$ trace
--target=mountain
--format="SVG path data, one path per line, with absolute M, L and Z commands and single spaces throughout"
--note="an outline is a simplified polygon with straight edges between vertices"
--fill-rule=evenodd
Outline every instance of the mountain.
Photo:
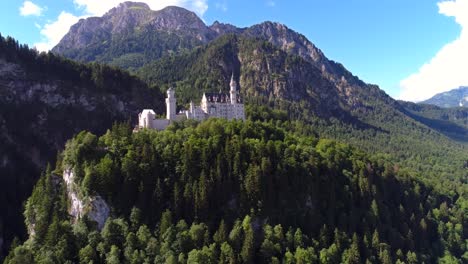
M 441 107 L 447 108 L 452 107 L 468 107 L 468 87 L 466 87 L 462 86 L 462 87 L 445 92 L 434 95 L 433 97 L 427 100 L 420 102 L 420 104 L 428 104 L 435 105 Z
M 24 239 L 25 233 L 21 212 L 24 200 L 29 196 L 34 183 L 48 163 L 54 163 L 58 151 L 62 149 L 69 138 L 85 129 L 103 134 L 115 122 L 134 122 L 141 107 L 150 106 L 158 108 L 163 96 L 157 91 L 151 91 L 145 83 L 120 70 L 95 64 L 85 65 L 60 58 L 50 53 L 46 54 L 31 50 L 25 45 L 21 45 L 12 38 L 5 38 L 0 35 L 0 176 L 0 245 L 8 245 L 15 235 Z
M 266 22 L 247 28 L 238 28 L 229 24 L 224 24 L 217 21 L 208 26 L 192 12 L 179 7 L 170 6 L 158 11 L 152 11 L 145 3 L 124 2 L 101 17 L 94 17 L 83 19 L 76 23 L 57 45 L 52 49 L 53 53 L 61 55 L 71 59 L 86 62 L 102 62 L 128 69 L 137 69 L 147 63 L 164 56 L 190 50 L 196 47 L 204 45 L 221 36 L 228 34 L 238 34 L 249 37 L 264 39 L 286 51 L 299 56 L 307 60 L 339 82 L 343 79 L 354 82 L 358 80 L 341 65 L 327 59 L 321 51 L 304 36 L 279 23 Z
M 304 122 L 314 128 L 319 135 L 345 141 L 374 153 L 379 153 L 406 167 L 422 170 L 426 178 L 437 178 L 448 173 L 450 179 L 463 179 L 466 173 L 464 167 L 467 138 L 467 129 L 452 121 L 442 126 L 438 122 L 426 122 L 416 116 L 403 105 L 391 98 L 376 86 L 365 83 L 351 73 L 342 65 L 327 58 L 322 51 L 302 35 L 279 23 L 266 22 L 246 28 L 238 28 L 232 25 L 216 22 L 208 27 L 191 12 L 180 8 L 169 7 L 159 11 L 152 11 L 142 4 L 127 2 L 112 10 L 100 18 L 89 18 L 76 24 L 53 51 L 58 51 L 66 44 L 72 51 L 78 44 L 70 39 L 83 39 L 87 34 L 98 37 L 100 30 L 107 32 L 111 39 L 100 39 L 82 49 L 85 56 L 99 54 L 94 60 L 113 63 L 124 56 L 149 52 L 154 55 L 145 55 L 146 60 L 132 65 L 131 70 L 149 84 L 164 91 L 171 85 L 175 86 L 180 108 L 186 107 L 189 102 L 201 97 L 202 91 L 217 91 L 227 88 L 229 76 L 234 73 L 240 85 L 240 92 L 250 105 L 267 105 L 287 113 L 289 119 Z M 145 42 L 145 37 L 171 34 L 177 38 L 198 39 L 183 48 L 167 38 L 156 41 Z M 420 164 L 419 159 L 432 159 L 435 156 L 442 165 L 435 167 L 428 164 Z M 134 21 L 124 23 L 126 31 L 116 30 L 118 24 L 111 21 Z M 144 26 L 145 34 L 138 35 L 141 30 L 135 24 Z M 96 20 L 101 22 L 89 28 L 85 26 Z M 164 52 L 160 45 L 168 45 L 170 52 Z M 129 37 L 136 38 L 129 42 L 119 42 Z M 115 43 L 113 50 L 105 43 Z M 103 61 L 102 53 L 109 57 Z M 130 47 L 125 43 L 137 43 Z M 146 15 L 136 16 L 142 12 Z
M 13 263 L 54 262 L 118 262 L 124 259 L 138 262 L 199 262 L 250 262 L 253 252 L 260 261 L 273 262 L 306 256 L 305 264 L 322 257 L 322 262 L 390 262 L 398 260 L 410 263 L 444 261 L 463 258 L 466 233 L 467 128 L 451 113 L 442 125 L 437 122 L 445 116 L 394 100 L 376 86 L 364 83 L 338 63 L 328 59 L 316 46 L 300 34 L 279 23 L 267 22 L 247 28 L 216 22 L 208 27 L 190 11 L 174 7 L 152 12 L 147 5 L 127 2 L 98 18 L 88 18 L 77 23 L 53 51 L 69 58 L 92 63 L 84 65 L 49 54 L 38 54 L 11 40 L 2 40 L 6 67 L 5 98 L 7 121 L 3 127 L 7 140 L 19 133 L 5 153 L 12 153 L 11 173 L 5 186 L 9 195 L 5 201 L 14 200 L 17 217 L 27 193 L 15 200 L 12 186 L 22 186 L 28 194 L 41 166 L 33 164 L 30 171 L 24 172 L 34 152 L 25 148 L 37 142 L 51 155 L 36 155 L 57 165 L 44 170 L 24 208 L 29 234 L 26 244 L 17 243 L 7 259 Z M 179 109 L 186 107 L 190 100 L 198 100 L 203 92 L 226 89 L 232 72 L 240 85 L 240 93 L 246 104 L 246 123 L 211 120 L 200 124 L 188 121 L 173 125 L 167 131 L 132 133 L 128 126 L 118 124 L 108 131 L 113 121 L 134 121 L 140 108 L 152 107 L 162 115 L 163 94 L 170 84 L 175 86 Z M 56 160 L 54 153 L 64 145 L 64 139 L 76 134 Z M 133 75 L 95 62 L 102 62 L 132 70 Z M 37 91 L 21 87 L 23 81 L 29 86 L 46 87 Z M 12 223 L 4 224 L 3 232 L 10 232 Z M 39 114 L 47 110 L 46 120 Z
M 335 78 L 331 78 L 329 74 L 325 74 L 305 59 L 281 50 L 277 47 L 261 39 L 255 39 L 234 35 L 227 35 L 217 39 L 205 46 L 196 49 L 191 53 L 165 57 L 141 68 L 137 73 L 143 80 L 165 91 L 169 83 L 175 87 L 180 109 L 186 107 L 192 98 L 200 98 L 203 92 L 227 89 L 231 71 L 238 77 L 241 95 L 251 107 L 247 109 L 247 115 L 255 115 L 255 106 L 264 105 L 286 113 L 286 119 L 299 121 L 309 125 L 319 136 L 333 138 L 347 142 L 373 153 L 380 153 L 388 157 L 406 167 L 422 169 L 426 178 L 437 178 L 448 173 L 450 179 L 463 179 L 466 172 L 463 166 L 466 159 L 467 128 L 448 121 L 453 126 L 445 126 L 447 130 L 441 129 L 433 122 L 420 122 L 401 104 L 391 98 L 375 86 L 361 83 L 356 79 L 354 85 L 344 81 L 337 83 Z M 431 159 L 436 156 L 441 165 L 436 167 L 419 162 L 419 158 Z M 264 114 L 259 113 L 259 119 Z
M 193 13 L 182 8 L 172 6 L 158 11 L 153 11 L 144 3 L 125 2 L 107 12 L 104 16 L 82 19 L 70 29 L 57 46 L 52 49 L 53 53 L 59 54 L 75 60 L 86 62 L 94 61 L 107 63 L 127 68 L 138 67 L 149 61 L 159 58 L 164 55 L 185 50 L 204 44 L 215 37 L 215 32 L 206 27 L 202 20 Z

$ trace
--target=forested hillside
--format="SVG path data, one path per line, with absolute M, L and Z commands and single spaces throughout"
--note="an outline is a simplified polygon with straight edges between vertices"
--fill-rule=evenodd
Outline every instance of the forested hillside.
M 466 249 L 468 203 L 465 192 L 456 192 L 449 196 L 438 192 L 394 165 L 376 157 L 370 156 L 348 145 L 307 135 L 300 127 L 285 130 L 279 123 L 258 121 L 234 122 L 213 119 L 199 124 L 191 122 L 180 123 L 161 132 L 144 130 L 133 134 L 129 126 L 117 125 L 100 137 L 84 131 L 69 141 L 54 170 L 49 169 L 43 174 L 26 206 L 25 215 L 30 234 L 29 240 L 11 251 L 6 263 L 43 263 L 47 261 L 64 264 L 65 260 L 84 263 L 269 263 L 432 263 L 439 261 L 443 263 L 460 263 L 468 260 Z M 106 222 L 102 230 L 96 230 L 96 224 L 85 216 L 77 221 L 68 214 L 67 198 L 70 194 L 69 183 L 73 185 L 80 198 L 102 196 L 111 207 L 111 216 Z M 62 180 L 71 170 L 75 174 L 73 184 Z
M 467 128 L 448 121 L 442 129 L 437 122 L 426 122 L 391 98 L 376 86 L 359 83 L 352 84 L 344 80 L 338 85 L 305 59 L 282 51 L 273 45 L 261 39 L 254 39 L 231 35 L 227 35 L 189 53 L 165 57 L 144 67 L 137 73 L 142 79 L 164 91 L 171 85 L 175 87 L 180 107 L 187 107 L 188 102 L 194 98 L 201 98 L 201 94 L 205 91 L 227 90 L 231 71 L 238 77 L 240 91 L 247 104 L 267 106 L 287 113 L 285 119 L 298 120 L 308 125 L 321 136 L 350 143 L 374 154 L 378 154 L 418 173 L 424 178 L 434 180 L 436 184 L 440 184 L 439 178 L 447 178 L 455 181 L 454 188 L 461 182 L 466 183 L 467 171 Z
M 204 91 L 216 92 L 228 88 L 229 77 L 234 73 L 246 103 L 253 105 L 264 105 L 286 111 L 289 119 L 302 121 L 311 126 L 322 136 L 348 142 L 374 154 L 380 154 L 405 167 L 413 169 L 423 177 L 431 179 L 450 178 L 458 185 L 458 181 L 465 182 L 468 175 L 465 168 L 468 137 L 468 129 L 460 126 L 460 121 L 453 118 L 446 121 L 443 116 L 428 119 L 398 103 L 375 85 L 366 84 L 342 65 L 327 58 L 323 52 L 304 36 L 280 23 L 266 22 L 244 28 L 216 22 L 209 27 L 192 12 L 179 7 L 169 7 L 154 12 L 144 3 L 124 2 L 101 17 L 85 19 L 76 24 L 55 48 L 54 52 L 79 60 L 104 62 L 129 68 L 146 82 L 164 92 L 171 85 L 175 86 L 180 108 L 185 108 L 192 99 L 196 104 Z
M 5 38 L 0 35 L 0 247 L 4 254 L 14 236 L 25 238 L 25 229 L 21 212 L 23 203 L 30 194 L 33 186 L 48 162 L 54 162 L 57 152 L 63 148 L 66 140 L 84 129 L 103 134 L 114 122 L 134 121 L 141 107 L 151 107 L 161 110 L 162 95 L 156 90 L 150 91 L 145 83 L 118 69 L 96 64 L 84 65 L 61 58 L 49 53 L 39 53 L 9 37 Z
M 468 108 L 464 107 L 443 108 L 435 105 L 399 101 L 399 102 L 409 115 L 420 122 L 423 123 L 455 140 L 462 142 L 468 142 Z
M 54 50 L 57 54 L 92 63 L 82 64 L 48 53 L 38 53 L 10 38 L 0 38 L 0 243 L 7 263 L 431 263 L 468 263 L 468 196 L 468 131 L 466 110 L 457 108 L 448 109 L 396 101 L 375 85 L 366 84 L 340 64 L 329 59 L 304 36 L 278 23 L 266 22 L 243 29 L 215 22 L 210 28 L 192 12 L 174 6 L 152 12 L 146 4 L 125 2 L 103 16 L 80 20 Z M 164 107 L 163 93 L 171 86 L 175 88 L 179 111 L 192 101 L 197 104 L 204 92 L 227 91 L 232 73 L 239 85 L 247 116 L 246 122 L 211 119 L 201 123 L 186 121 L 172 124 L 166 131 L 131 131 L 140 110 L 149 107 L 162 115 Z M 103 62 L 129 69 L 131 73 L 95 62 Z

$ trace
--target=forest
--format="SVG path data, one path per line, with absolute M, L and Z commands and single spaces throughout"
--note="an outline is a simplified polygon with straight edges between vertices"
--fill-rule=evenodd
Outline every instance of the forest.
M 142 81 L 126 72 L 113 67 L 97 64 L 81 64 L 50 53 L 41 53 L 9 37 L 0 36 L 0 213 L 0 260 L 6 254 L 10 244 L 15 236 L 25 241 L 27 235 L 22 213 L 24 203 L 31 194 L 32 189 L 48 162 L 55 163 L 57 152 L 63 150 L 66 141 L 84 129 L 99 134 L 103 133 L 117 121 L 122 122 L 136 119 L 141 107 L 152 107 L 157 111 L 162 110 L 157 103 L 163 100 L 163 95 L 156 90 L 152 90 Z
M 60 84 L 62 96 L 75 91 L 93 98 L 116 97 L 133 104 L 133 109 L 117 116 L 118 111 L 103 100 L 95 112 L 75 111 L 73 122 L 62 125 L 62 110 L 34 102 L 11 103 L 6 95 L 1 97 L 0 125 L 0 151 L 10 158 L 10 163 L 0 167 L 1 180 L 0 205 L 3 209 L 0 221 L 0 233 L 9 247 L 3 263 L 468 263 L 468 231 L 466 113 L 462 110 L 432 108 L 396 102 L 371 84 L 356 88 L 352 98 L 343 98 L 339 90 L 316 69 L 299 57 L 290 55 L 261 40 L 238 37 L 229 35 L 190 52 L 169 55 L 134 72 L 144 80 L 119 69 L 95 63 L 85 65 L 48 53 L 40 53 L 10 38 L 0 37 L 0 63 L 11 63 L 21 66 L 28 82 L 43 84 L 53 81 Z M 165 131 L 143 130 L 133 134 L 130 120 L 136 117 L 136 106 L 153 106 L 162 114 L 162 93 L 172 84 L 180 97 L 178 108 L 182 109 L 193 98 L 199 98 L 203 92 L 228 88 L 228 77 L 234 72 L 238 77 L 248 116 L 245 122 L 213 119 L 200 123 L 189 121 L 174 124 Z M 94 209 L 86 206 L 80 219 L 70 216 L 70 194 L 63 176 L 67 170 L 75 175 L 72 185 L 79 199 L 86 200 L 100 197 L 110 206 L 110 215 L 102 229 L 87 215 Z M 37 144 L 51 162 L 39 178 L 39 169 L 19 146 Z M 43 127 L 31 127 L 40 111 L 47 111 L 50 115 Z M 9 80 L 1 80 L 0 92 L 10 92 Z M 273 95 L 272 88 L 278 83 L 284 83 L 286 88 Z M 60 138 L 70 138 L 62 152 Z M 18 211 L 24 209 L 25 229 Z M 287 72 L 293 72 L 302 78 L 289 78 Z M 232 57 L 243 58 L 243 67 Z M 23 122 L 12 122 L 20 117 Z M 117 121 L 111 129 L 112 120 Z
M 272 263 L 461 263 L 468 261 L 468 253 L 466 249 L 468 201 L 465 192 L 449 196 L 436 190 L 388 161 L 367 154 L 346 144 L 319 138 L 304 130 L 290 130 L 272 121 L 231 121 L 211 119 L 201 123 L 189 121 L 172 125 L 165 131 L 143 130 L 133 134 L 129 124 L 116 124 L 101 137 L 84 131 L 69 141 L 54 168 L 50 167 L 43 173 L 26 204 L 25 215 L 30 237 L 24 244 L 15 242 L 5 263 Z M 72 219 L 68 214 L 67 189 L 62 178 L 64 171 L 72 169 L 75 174 L 74 183 L 81 197 L 102 196 L 111 206 L 111 216 L 100 231 L 89 218 Z

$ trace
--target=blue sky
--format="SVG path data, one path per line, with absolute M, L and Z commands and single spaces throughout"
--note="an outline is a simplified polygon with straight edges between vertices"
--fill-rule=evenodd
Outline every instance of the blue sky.
M 353 73 L 366 82 L 377 84 L 394 98 L 416 101 L 425 99 L 437 93 L 468 84 L 468 71 L 465 75 L 468 61 L 468 33 L 463 33 L 468 31 L 468 0 L 381 0 L 306 0 L 300 1 L 270 0 L 140 0 L 148 3 L 154 10 L 169 5 L 179 5 L 195 11 L 208 24 L 218 21 L 245 27 L 268 20 L 282 23 L 303 34 L 324 52 L 327 57 L 341 63 Z M 101 15 L 110 8 L 116 5 L 123 0 L 8 0 L 0 3 L 0 34 L 11 35 L 19 41 L 45 50 L 55 45 L 67 31 L 70 25 L 82 17 Z

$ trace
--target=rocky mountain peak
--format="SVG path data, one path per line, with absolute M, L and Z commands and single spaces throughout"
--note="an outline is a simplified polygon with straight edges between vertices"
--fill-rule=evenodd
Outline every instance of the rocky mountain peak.
M 73 59 L 84 61 L 98 61 L 110 63 L 123 67 L 138 67 L 165 54 L 195 47 L 209 42 L 220 36 L 228 34 L 237 34 L 249 37 L 264 39 L 287 53 L 297 55 L 310 62 L 332 81 L 336 83 L 345 83 L 349 85 L 356 84 L 361 85 L 363 84 L 342 66 L 327 59 L 320 49 L 319 49 L 303 35 L 280 23 L 268 21 L 246 28 L 241 28 L 216 21 L 209 27 L 193 12 L 180 7 L 170 6 L 158 11 L 152 11 L 146 3 L 124 2 L 100 18 L 90 18 L 78 22 L 52 51 Z M 155 51 L 153 57 L 139 55 L 135 63 L 127 61 L 126 52 L 133 57 L 143 49 Z M 123 49 L 117 52 L 110 46 L 119 47 L 124 46 L 133 47 L 129 50 Z
M 106 13 L 105 15 L 110 16 L 118 14 L 124 14 L 128 12 L 139 12 L 146 11 L 146 12 L 151 10 L 149 6 L 145 3 L 133 2 L 127 1 L 129 2 L 124 2 L 119 4 L 117 7 L 113 8 Z
M 267 39 L 268 41 L 284 50 L 298 55 L 310 61 L 311 60 L 315 62 L 321 61 L 324 57 L 323 53 L 318 49 L 304 36 L 290 29 L 286 26 L 280 23 L 268 21 L 255 25 L 246 30 L 246 34 L 248 35 L 260 37 Z
M 204 34 L 208 29 L 204 23 L 195 13 L 180 7 L 174 6 L 169 6 L 159 11 L 155 11 L 155 16 L 151 24 L 155 29 L 162 30 L 180 30 L 193 29 L 203 31 Z
M 194 13 L 181 7 L 173 6 L 168 6 L 158 11 L 154 11 L 145 3 L 129 2 L 125 2 L 112 9 L 103 16 L 104 22 L 110 22 L 113 26 L 113 33 L 121 33 L 121 31 L 127 29 L 132 30 L 146 26 L 150 26 L 155 30 L 165 30 L 174 31 L 188 29 L 206 30 L 206 26 L 202 20 Z
M 220 21 L 215 21 L 210 27 L 210 29 L 217 33 L 219 35 L 221 35 L 233 33 L 240 33 L 244 30 L 238 28 L 235 26 L 230 24 L 224 23 L 218 22 Z
M 112 33 L 121 33 L 128 30 L 132 30 L 137 27 L 144 25 L 153 18 L 152 12 L 148 5 L 144 3 L 126 2 L 120 4 L 116 7 L 107 12 L 102 18 L 105 24 L 110 28 Z
M 215 32 L 208 28 L 200 18 L 194 13 L 186 9 L 174 6 L 170 6 L 158 11 L 153 11 L 146 3 L 129 2 L 125 2 L 108 11 L 103 17 L 92 17 L 80 20 L 77 24 L 73 25 L 70 30 L 64 37 L 57 46 L 52 49 L 52 52 L 68 56 L 79 53 L 86 49 L 104 45 L 106 48 L 113 39 L 137 38 L 140 31 L 147 35 L 171 32 L 176 32 L 179 36 L 194 38 L 198 41 L 205 42 L 214 38 Z M 91 54 L 80 60 L 89 61 L 94 60 L 98 54 L 91 53 Z

